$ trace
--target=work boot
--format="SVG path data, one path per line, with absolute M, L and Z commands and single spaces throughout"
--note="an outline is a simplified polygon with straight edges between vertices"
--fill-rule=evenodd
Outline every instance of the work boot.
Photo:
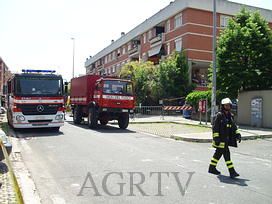
M 210 164 L 208 172 L 212 174 L 219 175 L 221 174 L 221 172 L 217 170 L 215 166 L 211 165 Z
M 230 175 L 231 178 L 235 178 L 241 176 L 234 170 L 236 169 L 233 168 L 229 169 Z

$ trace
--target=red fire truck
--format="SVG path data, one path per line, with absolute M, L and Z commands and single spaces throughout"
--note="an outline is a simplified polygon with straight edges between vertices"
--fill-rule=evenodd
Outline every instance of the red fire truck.
M 59 130 L 60 126 L 64 126 L 64 104 L 63 81 L 61 76 L 55 74 L 54 75 L 55 71 L 49 70 L 23 70 L 23 74 L 15 74 L 13 78 L 8 81 L 8 95 L 7 102 L 8 108 L 7 113 L 8 123 L 14 128 L 38 128 L 49 127 L 57 131 Z
M 84 117 L 88 117 L 88 126 L 91 128 L 96 128 L 99 120 L 101 125 L 106 125 L 109 121 L 114 120 L 118 120 L 118 124 L 121 129 L 127 129 L 129 122 L 129 114 L 133 112 L 135 104 L 135 100 L 132 83 L 130 80 L 126 80 L 114 78 L 104 77 L 106 78 L 96 75 L 85 75 L 71 80 L 71 99 L 70 97 L 73 113 L 73 120 L 75 124 L 80 124 Z

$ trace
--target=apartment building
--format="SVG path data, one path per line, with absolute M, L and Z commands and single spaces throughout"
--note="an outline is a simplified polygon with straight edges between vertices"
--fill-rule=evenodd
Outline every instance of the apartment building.
M 190 71 L 190 80 L 197 84 L 199 90 L 206 90 L 208 69 L 212 60 L 213 9 L 213 0 L 176 0 L 136 27 L 126 34 L 122 32 L 120 38 L 112 43 L 101 51 L 92 57 L 87 58 L 85 64 L 87 74 L 95 74 L 116 75 L 123 65 L 128 62 L 136 60 L 151 61 L 156 64 L 161 59 L 166 57 L 174 51 L 178 51 L 185 50 L 188 58 Z M 217 0 L 217 33 L 219 36 L 221 30 L 226 27 L 229 19 L 240 11 L 242 7 L 255 11 L 258 10 L 265 19 L 269 22 L 269 25 L 272 29 L 272 11 L 268 10 L 236 3 L 226 0 Z
M 12 74 L 7 66 L 1 57 L 0 58 L 0 96 L 3 96 L 3 89 L 4 85 L 7 85 L 7 81 L 11 78 Z

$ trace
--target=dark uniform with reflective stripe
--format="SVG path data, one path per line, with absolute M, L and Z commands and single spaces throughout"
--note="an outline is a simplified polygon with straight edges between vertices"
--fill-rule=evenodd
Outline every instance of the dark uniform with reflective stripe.
M 216 150 L 212 159 L 210 165 L 216 167 L 218 162 L 222 156 L 223 155 L 227 166 L 230 172 L 235 170 L 230 156 L 229 146 L 237 147 L 237 139 L 240 139 L 240 134 L 234 121 L 231 113 L 227 113 L 227 115 L 223 110 L 222 112 L 218 112 L 214 121 L 213 128 L 213 139 L 212 146 L 217 149 Z

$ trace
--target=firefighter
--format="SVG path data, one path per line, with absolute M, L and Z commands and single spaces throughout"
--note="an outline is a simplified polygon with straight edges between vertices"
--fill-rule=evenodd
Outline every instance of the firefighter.
M 227 167 L 229 171 L 230 175 L 231 178 L 235 178 L 239 176 L 239 174 L 235 171 L 233 163 L 232 164 L 230 153 L 229 146 L 236 147 L 237 147 L 237 141 L 241 142 L 241 135 L 233 119 L 233 116 L 231 112 L 232 103 L 230 99 L 226 98 L 221 101 L 221 109 L 217 114 L 214 120 L 213 127 L 213 139 L 212 146 L 216 149 L 213 157 L 210 164 L 208 172 L 216 175 L 220 175 L 220 173 L 216 168 L 217 164 L 222 156 L 223 155 Z

